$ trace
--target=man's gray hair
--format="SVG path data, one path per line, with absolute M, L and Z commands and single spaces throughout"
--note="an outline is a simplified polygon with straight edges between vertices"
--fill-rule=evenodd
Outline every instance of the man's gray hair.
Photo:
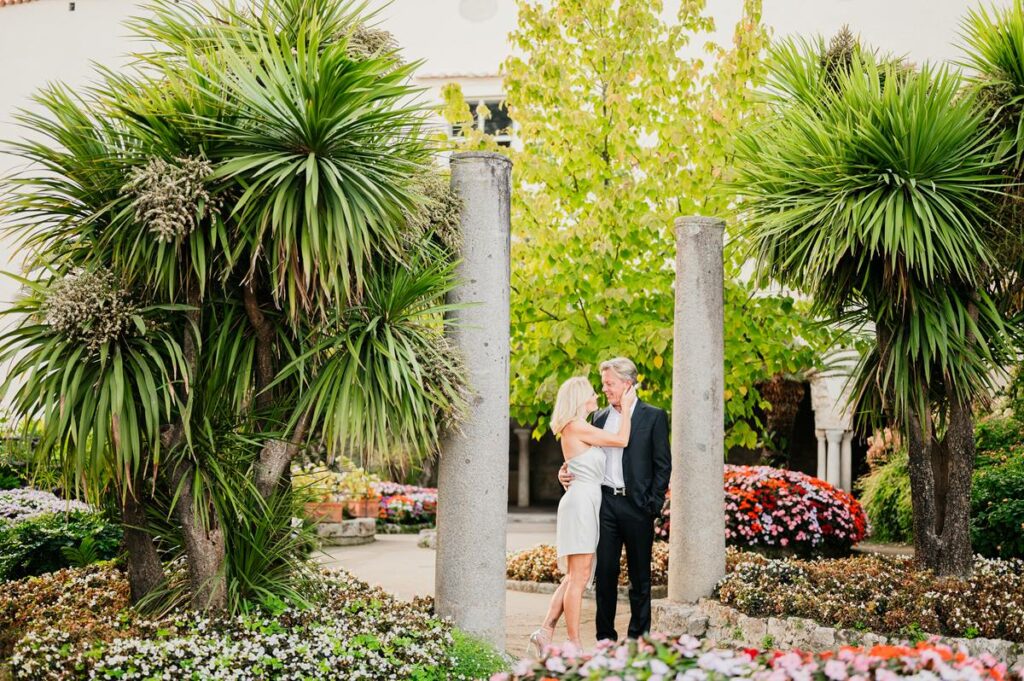
M 602 372 L 609 370 L 613 371 L 620 379 L 628 381 L 633 385 L 637 385 L 638 375 L 638 371 L 636 366 L 632 360 L 624 357 L 618 357 L 600 363 L 599 371 Z

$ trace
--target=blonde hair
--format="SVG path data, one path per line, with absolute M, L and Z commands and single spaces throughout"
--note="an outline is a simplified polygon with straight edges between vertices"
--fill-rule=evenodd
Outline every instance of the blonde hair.
M 589 380 L 584 376 L 576 376 L 565 381 L 559 389 L 556 399 L 551 419 L 551 429 L 557 436 L 571 420 L 586 417 L 585 410 L 586 401 L 596 394 Z
M 603 372 L 609 369 L 621 379 L 627 381 L 632 385 L 636 385 L 638 378 L 638 371 L 634 362 L 628 358 L 622 357 L 618 357 L 600 363 L 599 371 Z

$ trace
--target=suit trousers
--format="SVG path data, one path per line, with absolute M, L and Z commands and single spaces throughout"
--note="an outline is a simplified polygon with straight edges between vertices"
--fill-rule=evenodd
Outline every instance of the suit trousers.
M 615 627 L 621 552 L 625 545 L 630 586 L 629 595 L 631 614 L 627 634 L 632 639 L 649 632 L 651 623 L 651 563 L 654 535 L 654 518 L 635 504 L 628 496 L 614 495 L 607 487 L 602 487 L 602 502 L 600 512 L 600 534 L 596 554 L 596 566 L 595 583 L 597 640 L 609 639 L 616 641 L 618 637 Z

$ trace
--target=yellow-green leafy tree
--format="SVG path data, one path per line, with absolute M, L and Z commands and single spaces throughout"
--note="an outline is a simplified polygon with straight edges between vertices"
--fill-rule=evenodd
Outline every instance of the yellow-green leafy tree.
M 519 1 L 519 25 L 510 38 L 516 55 L 503 64 L 507 102 L 522 147 L 514 152 L 512 300 L 513 363 L 512 396 L 514 418 L 542 429 L 559 383 L 582 371 L 596 377 L 597 361 L 621 354 L 638 361 L 646 399 L 665 408 L 670 404 L 675 239 L 671 225 L 681 215 L 728 216 L 730 197 L 712 191 L 728 171 L 731 139 L 740 122 L 755 113 L 754 89 L 764 77 L 760 58 L 769 41 L 758 0 L 746 0 L 729 49 L 706 42 L 713 26 L 701 0 L 684 0 L 673 22 L 664 20 L 662 3 L 649 0 L 556 0 L 544 3 Z M 755 412 L 766 406 L 754 385 L 779 373 L 796 374 L 815 365 L 829 333 L 810 323 L 797 302 L 785 295 L 758 295 L 740 276 L 741 250 L 731 247 L 727 265 L 725 333 L 727 445 L 757 446 L 761 433 Z

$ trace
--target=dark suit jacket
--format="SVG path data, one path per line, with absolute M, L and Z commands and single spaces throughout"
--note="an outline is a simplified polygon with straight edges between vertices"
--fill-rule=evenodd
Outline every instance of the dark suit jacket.
M 671 474 L 671 456 L 668 435 L 667 413 L 663 410 L 638 400 L 633 412 L 629 444 L 623 450 L 623 471 L 627 496 L 642 510 L 653 516 L 659 514 L 663 506 Z M 603 428 L 611 406 L 595 412 L 593 423 L 594 427 Z

